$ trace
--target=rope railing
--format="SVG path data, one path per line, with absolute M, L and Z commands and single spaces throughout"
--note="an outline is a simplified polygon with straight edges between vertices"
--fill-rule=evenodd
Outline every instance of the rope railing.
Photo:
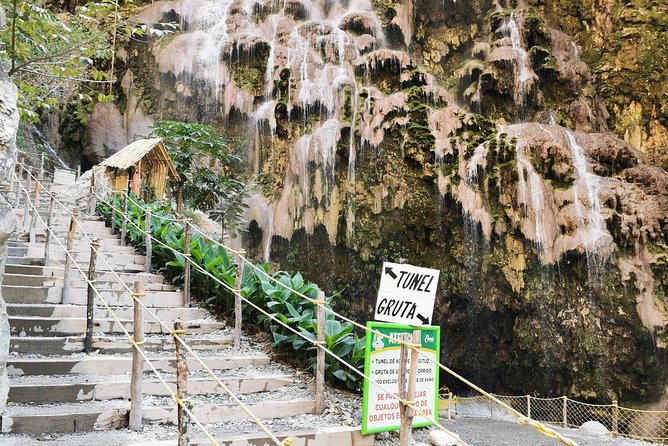
M 529 425 L 546 436 L 553 438 L 568 446 L 578 446 L 576 442 L 563 436 L 557 432 L 537 421 L 525 416 L 515 409 L 438 361 L 434 359 L 409 342 L 399 339 L 392 338 L 394 342 L 413 350 L 417 350 L 418 354 L 447 373 L 483 395 L 517 417 L 519 424 Z M 341 320 L 347 322 L 364 331 L 390 340 L 390 336 L 370 328 L 334 311 L 323 303 L 304 294 L 292 288 L 269 274 L 244 256 L 243 252 L 237 251 L 212 238 L 191 223 L 190 227 L 196 230 L 207 240 L 237 256 L 254 270 L 273 282 L 310 303 L 319 307 Z M 149 237 L 165 247 L 186 258 L 190 264 L 196 265 L 190 258 L 159 241 L 152 234 L 148 234 L 141 228 L 133 223 L 144 235 Z M 118 212 L 119 210 L 106 200 L 96 194 L 98 199 L 103 200 Z M 138 207 L 145 210 L 140 203 L 134 201 Z M 174 222 L 184 221 L 181 219 L 170 219 Z M 248 303 L 247 299 L 240 296 L 243 300 Z M 218 278 L 211 277 L 220 283 Z M 124 216 L 128 222 L 130 220 Z
M 119 326 L 129 341 L 133 349 L 137 351 L 148 365 L 174 401 L 181 406 L 212 443 L 217 446 L 221 446 L 220 445 L 205 426 L 199 420 L 192 412 L 177 396 L 172 390 L 168 383 L 143 350 L 135 340 L 133 335 L 129 333 L 109 304 L 102 296 L 96 287 L 94 281 L 87 277 L 85 273 L 73 255 L 61 241 L 50 227 L 46 223 L 41 216 L 30 198 L 29 193 L 23 185 L 19 183 L 19 187 L 23 190 L 32 209 L 47 230 L 69 258 L 76 270 L 80 273 L 84 280 L 92 289 L 96 296 L 103 304 L 108 313 Z
M 91 250 L 95 252 L 100 260 L 104 263 L 112 274 L 130 295 L 132 299 L 160 325 L 162 329 L 171 335 L 213 379 L 236 403 L 262 431 L 266 433 L 275 444 L 279 446 L 283 444 L 238 397 L 208 366 L 201 358 L 185 341 L 181 336 L 170 328 L 143 302 L 135 296 L 132 290 L 108 262 L 101 251 L 92 244 L 94 238 L 87 233 L 78 219 L 69 209 L 66 205 L 56 198 L 43 184 L 41 189 L 68 213 L 82 233 L 91 244 Z M 55 237 L 52 230 L 41 217 L 29 198 L 29 192 L 25 197 L 30 201 L 33 211 L 51 234 Z M 191 412 L 180 399 L 176 398 L 177 394 L 173 393 L 175 401 L 180 406 L 191 416 Z M 100 297 L 106 308 L 112 312 L 112 316 L 116 322 L 120 324 L 114 312 L 104 299 Z M 69 257 L 73 259 L 73 257 L 57 238 L 58 243 L 65 251 Z M 139 228 L 136 224 L 125 215 L 120 213 L 126 220 Z M 29 170 L 25 170 L 35 181 L 40 182 Z M 26 169 L 23 164 L 17 163 L 21 168 Z M 21 188 L 26 191 L 25 187 L 20 183 Z M 128 334 L 125 328 L 121 325 L 124 332 Z M 86 278 L 87 283 L 92 284 L 90 280 Z M 96 289 L 96 296 L 100 296 Z
M 548 437 L 553 438 L 568 446 L 577 446 L 577 443 L 563 436 L 557 432 L 537 421 L 527 417 L 460 375 L 420 350 L 412 343 L 399 339 L 393 338 L 377 330 L 371 329 L 351 319 L 337 313 L 322 302 L 305 295 L 292 288 L 270 275 L 239 253 L 199 231 L 204 237 L 230 252 L 235 253 L 244 262 L 250 265 L 253 269 L 287 290 L 304 299 L 315 306 L 319 306 L 336 317 L 365 331 L 384 338 L 392 339 L 395 343 L 403 345 L 412 350 L 417 350 L 418 354 L 427 359 L 438 367 L 498 404 L 517 417 L 520 424 L 527 424 Z M 160 245 L 178 255 L 182 256 L 199 271 L 212 279 L 237 296 L 246 303 L 315 346 L 322 349 L 328 354 L 333 357 L 360 376 L 392 395 L 399 396 L 388 391 L 382 386 L 349 364 L 329 350 L 309 339 L 294 329 L 271 315 L 241 295 L 241 293 L 231 287 L 193 261 L 193 260 L 145 231 L 137 223 L 131 222 L 138 230 Z M 443 430 L 448 431 L 436 422 L 421 413 L 415 406 L 411 405 L 414 410 Z M 118 211 L 113 204 L 98 194 L 97 198 Z M 405 401 L 399 400 L 405 405 Z
M 622 407 L 615 400 L 610 404 L 595 404 L 578 401 L 565 396 L 548 398 L 535 397 L 530 395 L 520 396 L 512 396 L 494 395 L 500 399 L 506 401 L 525 416 L 529 416 L 536 420 L 565 427 L 577 428 L 590 421 L 600 422 L 612 435 L 647 441 L 668 443 L 668 411 L 645 410 Z M 495 407 L 489 405 L 490 401 L 486 398 L 481 396 L 464 397 L 458 396 L 448 398 L 448 412 L 467 417 L 478 417 L 503 418 L 503 414 L 497 414 Z
M 320 343 L 311 339 L 279 319 L 243 296 L 240 290 L 235 289 L 211 273 L 188 257 L 183 257 L 197 270 L 240 298 L 245 303 L 251 306 L 267 317 L 319 349 L 321 349 L 335 359 L 348 368 L 354 373 L 373 384 L 401 403 L 402 405 L 411 407 L 416 413 L 435 425 L 453 440 L 457 441 L 462 446 L 469 446 L 467 443 L 460 439 L 419 408 L 417 408 L 414 401 L 409 401 L 392 392 L 372 378 L 360 371 L 354 366 Z M 144 234 L 160 245 L 178 255 L 184 255 L 155 237 L 151 234 L 144 232 Z M 103 197 L 99 196 L 97 198 L 103 201 L 110 206 L 114 206 Z M 134 222 L 130 223 L 142 232 L 144 230 Z M 414 344 L 407 343 L 409 346 Z

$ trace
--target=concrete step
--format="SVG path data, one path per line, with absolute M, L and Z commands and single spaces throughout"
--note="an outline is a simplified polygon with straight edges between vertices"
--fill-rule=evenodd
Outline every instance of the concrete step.
M 43 257 L 45 252 L 45 247 L 44 243 L 23 243 L 8 247 L 8 254 L 13 256 L 12 252 L 19 251 L 23 251 L 27 257 Z M 135 247 L 129 246 L 112 245 L 106 244 L 100 246 L 99 251 L 100 255 L 117 255 L 121 254 L 136 255 Z M 91 250 L 91 243 L 87 240 L 76 241 L 73 247 L 72 251 L 78 255 L 83 254 L 89 257 Z M 55 258 L 64 255 L 64 251 L 59 245 L 52 243 L 49 249 L 49 256 Z
M 25 337 L 11 336 L 10 341 L 10 352 L 17 354 L 62 355 L 83 352 L 84 344 L 84 336 L 37 337 L 39 336 Z M 187 343 L 193 350 L 206 351 L 216 350 L 228 347 L 233 343 L 232 339 L 226 331 L 219 334 L 209 334 L 196 337 L 199 335 L 188 336 Z M 92 349 L 103 354 L 130 353 L 132 347 L 125 336 L 93 336 Z M 158 351 L 173 350 L 174 346 L 172 337 L 167 334 L 164 335 L 146 335 L 144 349 L 148 351 Z
M 51 276 L 19 274 L 9 274 L 5 273 L 2 284 L 13 286 L 36 287 L 58 287 L 62 288 L 64 279 Z M 96 280 L 96 288 L 109 291 L 121 291 L 126 289 L 126 286 L 132 289 L 135 281 L 122 282 L 115 278 L 117 280 Z M 159 283 L 148 283 L 144 285 L 146 291 L 176 291 L 176 286 Z M 69 283 L 71 288 L 87 288 L 88 283 L 81 278 L 72 278 Z
M 7 303 L 7 312 L 10 317 L 14 316 L 52 318 L 86 318 L 86 306 L 82 305 L 50 304 L 23 304 Z M 167 308 L 153 307 L 152 310 L 162 321 L 189 320 L 199 320 L 206 319 L 208 315 L 207 310 L 200 308 L 187 308 L 181 307 Z M 133 307 L 128 306 L 126 307 L 113 307 L 114 311 L 119 318 L 130 320 L 133 316 Z M 95 312 L 95 317 L 103 319 L 109 316 L 106 308 L 96 307 Z M 145 313 L 145 321 L 149 320 L 150 316 Z
M 105 256 L 106 264 L 99 260 L 96 265 L 96 271 L 110 271 L 110 268 L 118 272 L 144 272 L 145 268 L 145 256 L 141 255 L 128 256 L 120 255 Z M 44 257 L 8 256 L 6 262 L 10 265 L 27 265 L 44 266 Z M 64 254 L 61 258 L 50 258 L 47 267 L 64 268 Z M 88 256 L 80 260 L 76 260 L 77 266 L 87 273 L 88 267 Z M 72 272 L 79 272 L 73 262 L 72 267 Z
M 63 318 L 41 317 L 9 316 L 10 332 L 13 336 L 23 337 L 56 335 L 61 336 L 80 335 L 86 331 L 86 318 Z M 215 331 L 225 329 L 225 324 L 221 322 L 201 320 L 203 321 L 189 321 L 183 322 L 184 328 L 188 334 L 209 333 Z M 124 333 L 118 323 L 107 314 L 98 319 L 94 319 L 94 332 L 110 334 Z M 149 315 L 144 314 L 144 333 L 149 334 L 170 334 L 172 322 L 167 322 L 168 330 L 165 329 Z M 126 331 L 133 333 L 133 321 L 120 319 L 122 324 Z
M 144 272 L 137 273 L 123 272 L 116 272 L 116 274 L 109 271 L 101 271 L 96 273 L 96 279 L 99 281 L 116 281 L 118 276 L 126 283 L 131 284 L 135 281 L 139 280 L 146 284 L 151 283 L 164 283 L 164 277 L 160 275 L 152 274 Z M 4 273 L 14 274 L 49 276 L 57 278 L 62 278 L 64 274 L 63 266 L 26 265 L 16 264 L 6 264 Z M 80 275 L 71 274 L 73 279 L 80 279 Z
M 6 285 L 2 285 L 2 293 L 6 303 L 29 304 L 55 304 L 62 303 L 62 287 L 33 287 Z M 150 291 L 142 298 L 142 302 L 149 307 L 180 307 L 184 306 L 183 294 L 179 291 Z M 132 306 L 134 301 L 127 291 L 99 290 L 99 298 L 96 293 L 96 304 L 101 306 L 100 297 L 106 301 L 109 306 Z M 87 305 L 87 289 L 81 288 L 71 288 L 69 294 L 69 300 L 66 304 L 77 305 Z
M 61 357 L 25 358 L 10 356 L 7 365 L 7 371 L 10 376 L 79 374 L 84 375 L 94 374 L 111 375 L 130 373 L 132 360 L 130 356 L 120 356 L 80 355 L 80 357 L 65 356 Z M 232 353 L 225 356 L 202 356 L 208 367 L 215 371 L 235 369 L 244 367 L 265 365 L 270 363 L 270 358 L 265 355 L 236 355 Z M 175 373 L 174 355 L 157 355 L 149 353 L 150 361 L 160 372 Z M 201 371 L 203 366 L 189 357 L 188 362 L 188 368 L 190 372 Z
M 86 382 L 66 382 L 72 381 L 71 377 L 50 377 L 48 383 L 42 382 L 21 383 L 11 379 L 8 403 L 13 404 L 21 403 L 42 404 L 47 404 L 55 402 L 66 403 L 81 401 L 102 401 L 114 399 L 130 399 L 130 377 L 125 375 L 113 380 L 86 380 Z M 273 374 L 275 375 L 243 376 L 230 376 L 220 377 L 221 381 L 233 392 L 246 394 L 274 390 L 293 383 L 292 376 L 285 374 Z M 210 377 L 188 377 L 188 395 L 224 394 L 224 390 Z M 173 377 L 167 379 L 169 386 L 169 392 L 159 380 L 147 376 L 142 380 L 142 391 L 143 395 L 160 396 L 169 396 L 176 391 L 175 381 Z
M 125 428 L 128 422 L 129 402 L 115 400 L 103 402 L 89 402 L 81 404 L 61 404 L 54 406 L 8 406 L 2 417 L 1 433 L 34 434 L 76 432 Z M 314 412 L 315 400 L 289 400 L 287 401 L 272 401 L 270 405 L 263 402 L 247 404 L 250 411 L 260 418 L 285 418 Z M 193 408 L 193 413 L 203 424 L 224 421 L 239 421 L 248 417 L 237 404 L 210 404 L 198 403 Z M 167 406 L 143 406 L 143 422 L 148 423 L 176 423 L 176 405 Z
M 292 446 L 374 446 L 375 435 L 362 436 L 360 427 L 330 427 L 320 429 L 274 434 L 281 442 L 289 437 L 293 439 Z M 265 434 L 245 434 L 237 436 L 216 436 L 216 440 L 221 444 L 239 446 L 255 446 L 272 444 L 272 440 Z M 151 441 L 132 443 L 126 446 L 178 446 L 177 440 L 156 440 Z M 190 446 L 208 446 L 212 442 L 207 438 L 189 439 Z M 198 435 L 194 432 L 191 436 Z

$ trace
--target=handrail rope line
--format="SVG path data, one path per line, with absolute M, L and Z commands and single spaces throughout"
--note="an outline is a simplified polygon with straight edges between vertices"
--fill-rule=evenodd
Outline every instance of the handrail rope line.
M 64 167 L 61 162 L 53 158 L 51 154 L 44 153 L 44 161 L 51 163 L 60 169 L 69 171 L 76 172 L 76 169 L 72 169 L 68 167 Z M 29 152 L 17 149 L 17 153 L 33 158 L 41 159 L 42 154 L 34 152 Z
M 199 364 L 201 364 L 205 369 L 214 379 L 258 426 L 262 430 L 279 446 L 282 444 L 250 410 L 213 372 L 191 348 L 178 335 L 174 335 Z M 130 294 L 132 299 L 138 303 L 143 309 L 147 311 L 154 320 L 168 333 L 172 331 L 165 323 L 161 321 L 157 315 L 139 299 L 134 294 L 132 290 L 130 289 L 106 260 L 103 254 L 91 244 L 91 249 L 95 251 L 103 262 L 126 289 Z M 85 231 L 75 216 L 70 213 L 75 222 L 80 228 L 82 233 L 92 242 L 90 235 Z M 129 222 L 141 230 L 142 229 L 121 212 L 121 215 Z M 66 206 L 60 202 L 54 197 L 57 202 L 69 212 Z M 94 192 L 96 196 L 109 204 L 109 203 Z M 53 197 L 50 191 L 46 193 Z M 40 220 L 44 222 L 40 215 Z
M 542 424 L 525 416 L 478 386 L 474 384 L 418 349 L 412 343 L 401 340 L 394 339 L 392 340 L 411 349 L 416 349 L 419 355 L 423 356 L 443 370 L 485 396 L 513 414 L 518 417 L 518 423 L 531 425 L 535 429 L 544 434 L 559 441 L 568 446 L 578 446 L 575 442 L 562 436 L 557 432 Z M 318 305 L 335 316 L 363 330 L 385 338 L 390 338 L 389 336 L 378 331 L 369 328 L 351 319 L 337 313 L 333 310 L 320 303 L 316 300 L 305 295 L 295 290 L 269 275 L 263 270 L 252 263 L 242 255 L 238 254 L 240 258 L 254 269 L 281 286 L 306 300 L 314 305 Z M 148 234 L 135 223 L 130 222 L 137 228 L 159 244 L 176 253 L 182 256 L 184 255 L 161 241 L 155 238 L 152 234 Z M 206 237 L 218 245 L 228 250 L 233 251 L 229 248 L 221 244 L 202 233 Z M 197 267 L 200 266 L 193 261 L 188 257 L 189 262 Z M 99 198 L 104 200 L 108 204 L 110 203 L 96 194 Z
M 134 340 L 134 336 L 129 333 L 124 326 L 108 303 L 101 295 L 93 283 L 87 276 L 74 257 L 63 244 L 51 228 L 46 223 L 41 216 L 30 198 L 25 187 L 21 184 L 20 186 L 26 194 L 26 198 L 34 212 L 36 212 L 39 219 L 43 223 L 54 239 L 70 259 L 72 263 L 105 307 L 107 311 L 128 338 L 130 343 L 138 352 L 146 362 L 159 380 L 167 390 L 174 401 L 181 406 L 215 446 L 221 446 L 208 430 L 190 410 L 177 396 L 173 391 L 162 375 L 153 364 L 144 351 L 139 347 L 139 343 Z
M 293 328 L 278 319 L 246 298 L 237 290 L 236 290 L 216 277 L 197 263 L 189 259 L 187 260 L 198 270 L 238 296 L 242 300 L 256 309 L 268 317 L 294 333 L 303 339 L 321 349 L 349 368 L 354 372 L 375 385 L 405 405 L 411 406 L 418 414 L 426 419 L 442 430 L 453 439 L 457 441 L 463 446 L 469 446 L 467 443 L 455 436 L 448 430 L 415 406 L 415 402 L 402 399 L 397 395 L 391 392 L 374 380 L 358 370 L 358 369 L 319 343 L 315 342 Z M 153 240 L 162 246 L 177 254 L 182 255 L 182 253 L 167 245 L 150 234 L 144 232 L 144 234 L 149 236 Z M 190 347 L 183 344 L 186 349 L 191 352 Z M 140 230 L 139 226 L 131 222 Z M 174 338 L 179 339 L 176 334 Z

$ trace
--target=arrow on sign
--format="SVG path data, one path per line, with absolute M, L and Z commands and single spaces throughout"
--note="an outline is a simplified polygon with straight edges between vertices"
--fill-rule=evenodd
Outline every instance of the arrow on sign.
M 394 279 L 398 278 L 397 277 L 397 276 L 393 271 L 391 267 L 386 267 L 385 269 L 385 273 Z
M 425 317 L 418 313 L 416 316 L 423 324 L 424 325 L 429 325 L 429 318 Z

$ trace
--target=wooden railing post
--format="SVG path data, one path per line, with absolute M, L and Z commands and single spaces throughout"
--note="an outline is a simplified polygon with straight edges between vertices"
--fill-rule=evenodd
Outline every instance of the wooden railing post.
M 45 252 L 44 256 L 45 260 L 44 263 L 47 267 L 50 256 L 50 249 L 51 233 L 50 228 L 51 228 L 53 212 L 54 202 L 54 197 L 55 196 L 51 195 L 49 208 L 49 212 L 46 225 L 45 238 L 46 236 L 45 243 Z
M 9 193 L 14 192 L 15 182 L 15 176 L 13 175 L 10 176 Z
M 409 354 L 407 345 L 402 344 L 400 356 L 399 383 L 399 391 L 402 399 L 413 403 L 414 399 L 417 375 L 418 357 L 419 353 L 417 349 L 411 348 Z M 411 444 L 412 430 L 412 425 L 414 414 L 414 409 L 409 405 L 402 405 L 400 407 L 401 422 L 400 429 L 400 446 L 408 446 Z M 421 330 L 412 330 L 412 336 L 406 334 L 403 340 L 410 340 L 414 346 L 420 344 Z M 409 356 L 410 362 L 408 377 L 408 381 L 406 384 L 406 371 Z
M 146 272 L 150 274 L 152 263 L 152 241 L 151 236 L 152 232 L 151 229 L 151 210 L 147 208 L 145 214 L 145 233 L 146 255 Z
M 128 215 L 128 198 L 127 193 L 124 193 L 123 208 L 122 222 L 121 229 L 121 246 L 126 246 L 127 223 Z
M 81 175 L 81 166 L 79 163 L 77 166 L 76 177 L 77 181 L 78 179 Z
M 91 249 L 89 261 L 87 293 L 87 311 L 86 332 L 84 342 L 84 352 L 89 355 L 92 351 L 92 344 L 94 320 L 95 296 L 93 284 L 95 280 L 96 261 L 99 247 L 99 240 L 96 238 L 91 241 Z
M 325 404 L 324 389 L 325 391 L 325 352 L 322 347 L 325 347 L 325 327 L 326 321 L 324 305 L 325 299 L 325 295 L 323 291 L 319 290 L 317 296 L 316 315 L 317 313 L 317 354 L 316 373 L 315 410 L 316 414 L 321 414 L 324 412 Z
M 235 309 L 234 346 L 239 349 L 240 345 L 242 321 L 242 314 L 241 297 L 240 297 L 243 280 L 243 276 L 244 262 L 242 258 L 246 252 L 242 249 L 236 253 L 237 268 L 234 297 L 235 301 Z
M 43 181 L 43 172 L 41 169 L 40 172 L 37 177 L 37 181 L 35 182 L 34 199 L 34 205 L 37 209 L 40 203 L 41 187 L 42 186 L 41 182 Z
M 64 304 L 69 304 L 70 278 L 71 263 L 72 261 L 71 254 L 73 247 L 73 243 L 77 225 L 76 221 L 79 214 L 79 208 L 75 207 L 73 210 L 69 228 L 66 249 L 64 267 L 62 302 Z
M 567 412 L 567 400 L 568 400 L 567 396 L 563 396 L 562 399 L 563 402 L 562 407 L 562 416 L 563 420 L 562 421 L 563 427 L 568 427 Z
M 189 416 L 182 405 L 186 405 L 185 400 L 187 396 L 187 385 L 188 369 L 186 357 L 180 342 L 174 337 L 175 350 L 176 354 L 176 384 L 177 390 L 176 395 L 178 399 L 177 404 L 178 441 L 178 446 L 189 446 L 189 441 L 187 431 L 189 420 Z M 183 336 L 185 333 L 182 322 L 178 321 L 174 323 L 174 335 Z
M 89 200 L 88 205 L 89 209 L 88 211 L 90 215 L 94 215 L 96 211 L 95 207 L 96 203 L 95 188 L 96 178 L 95 165 L 91 169 L 91 181 L 89 193 Z
M 40 169 L 39 173 L 40 179 L 43 177 L 44 172 L 45 156 L 43 152 L 40 157 Z
M 29 205 L 30 197 L 30 192 L 32 188 L 32 178 L 29 171 L 25 171 L 27 172 L 27 186 L 25 190 L 26 195 L 26 199 L 24 204 L 24 208 L 23 223 L 25 229 L 28 229 L 30 223 L 28 219 L 30 211 Z
M 111 226 L 112 234 L 115 234 L 115 228 L 116 224 L 115 221 L 117 212 L 116 211 L 116 200 L 117 192 L 113 191 L 111 195 Z
M 452 396 L 453 396 L 452 392 L 450 392 L 448 393 L 448 397 L 447 416 L 448 420 L 451 420 L 452 418 L 452 408 L 453 400 Z
M 527 400 L 527 418 L 531 418 L 531 399 L 530 395 L 528 395 L 526 396 Z
M 190 288 L 190 275 L 191 271 L 190 258 L 190 226 L 189 219 L 184 219 L 184 281 L 183 285 L 184 303 L 186 307 L 190 307 L 191 303 Z
M 17 176 L 17 184 L 14 203 L 14 208 L 17 209 L 20 203 L 21 187 L 21 177 L 22 167 L 19 165 L 18 167 L 19 171 L 16 176 Z
M 613 436 L 617 436 L 619 433 L 619 410 L 618 401 L 613 399 L 612 404 L 612 421 L 611 432 Z
M 132 293 L 134 309 L 133 326 L 133 334 L 132 365 L 130 390 L 131 402 L 129 421 L 129 429 L 138 430 L 142 428 L 142 388 L 143 366 L 143 357 L 140 351 L 143 347 L 144 337 L 143 317 L 142 308 L 139 302 L 145 295 L 144 284 L 142 281 L 134 281 L 134 293 Z

